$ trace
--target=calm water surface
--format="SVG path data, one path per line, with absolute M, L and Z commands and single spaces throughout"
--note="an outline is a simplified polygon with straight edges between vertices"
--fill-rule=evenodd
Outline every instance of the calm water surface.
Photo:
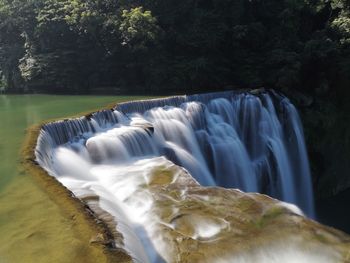
M 115 103 L 128 100 L 140 99 L 140 97 L 84 96 L 25 95 L 0 95 L 0 259 L 0 263 L 15 262 L 95 262 L 94 256 L 98 253 L 90 246 L 79 239 L 79 235 L 74 228 L 71 221 L 63 216 L 58 206 L 48 198 L 45 192 L 36 185 L 28 175 L 20 172 L 20 158 L 19 154 L 24 138 L 27 127 L 47 119 L 67 117 L 85 111 L 92 111 L 111 103 Z

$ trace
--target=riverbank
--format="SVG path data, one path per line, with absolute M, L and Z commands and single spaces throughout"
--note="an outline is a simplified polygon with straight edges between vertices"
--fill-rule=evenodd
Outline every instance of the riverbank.
M 68 216 L 61 205 L 57 204 L 53 198 L 48 195 L 46 190 L 42 187 L 30 176 L 21 167 L 19 152 L 23 144 L 26 128 L 48 119 L 62 118 L 68 116 L 82 116 L 78 112 L 94 111 L 107 105 L 114 105 L 118 102 L 139 99 L 145 97 L 91 96 L 64 96 L 42 95 L 0 95 L 0 113 L 1 123 L 0 136 L 1 140 L 0 145 L 0 233 L 0 262 L 10 263 L 15 262 L 63 262 L 109 262 L 105 252 L 95 245 L 90 245 L 91 237 L 86 230 L 82 231 L 77 218 Z

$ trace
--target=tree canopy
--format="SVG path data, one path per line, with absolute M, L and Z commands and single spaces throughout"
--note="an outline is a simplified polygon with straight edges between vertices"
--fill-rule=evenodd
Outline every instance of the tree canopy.
M 346 0 L 208 0 L 131 0 L 0 0 L 0 86 L 10 92 L 87 93 L 101 90 L 105 92 L 141 92 L 164 93 L 178 91 L 189 92 L 199 89 L 213 89 L 227 87 L 257 87 L 264 86 L 279 89 L 299 89 L 309 93 L 330 93 L 340 97 L 347 92 L 350 81 L 350 2 Z

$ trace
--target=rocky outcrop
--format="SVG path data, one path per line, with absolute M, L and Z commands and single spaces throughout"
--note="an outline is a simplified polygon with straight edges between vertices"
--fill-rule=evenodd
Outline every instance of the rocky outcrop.
M 142 222 L 156 250 L 166 262 L 294 262 L 350 262 L 350 237 L 334 229 L 326 227 L 303 216 L 297 207 L 271 198 L 265 195 L 253 193 L 244 193 L 238 190 L 213 187 L 202 187 L 182 168 L 167 162 L 154 167 L 150 173 L 144 174 L 144 180 L 126 199 L 131 208 L 142 200 L 147 200 L 148 207 L 142 215 Z

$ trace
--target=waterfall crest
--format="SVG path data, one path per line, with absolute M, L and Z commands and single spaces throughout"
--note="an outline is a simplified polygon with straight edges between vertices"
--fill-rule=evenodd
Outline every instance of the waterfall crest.
M 138 165 L 132 166 L 142 161 L 149 165 L 153 163 L 161 157 L 186 169 L 201 185 L 237 188 L 243 191 L 264 193 L 281 200 L 298 205 L 310 217 L 314 216 L 312 187 L 307 155 L 301 123 L 295 108 L 286 97 L 273 91 L 262 91 L 256 94 L 230 91 L 134 102 L 120 104 L 113 109 L 101 111 L 81 118 L 50 123 L 43 126 L 36 146 L 36 156 L 39 164 L 74 192 L 80 193 L 79 184 L 100 196 L 110 196 L 121 204 L 125 201 L 122 193 L 115 194 L 120 188 L 130 192 L 138 181 L 128 182 L 128 188 L 113 186 L 113 192 L 110 188 L 107 195 L 95 184 L 100 180 L 108 190 L 108 182 L 104 182 L 106 171 L 103 167 L 114 167 L 116 176 L 128 176 L 127 172 L 143 175 L 142 170 L 137 169 Z M 147 195 L 142 201 L 147 203 Z M 118 184 L 124 184 L 122 179 Z
M 253 192 L 257 191 L 299 205 L 307 215 L 313 216 L 312 193 L 309 167 L 302 127 L 295 108 L 286 97 L 271 91 L 254 95 L 249 93 L 221 92 L 143 101 L 123 103 L 110 110 L 100 111 L 87 117 L 50 123 L 43 126 L 36 151 L 38 160 L 46 169 L 51 170 L 52 149 L 64 144 L 73 149 L 85 144 L 85 151 L 89 159 L 95 162 L 122 161 L 137 157 L 154 156 L 165 156 L 170 160 L 187 169 L 202 185 L 216 185 L 240 189 L 244 191 Z

